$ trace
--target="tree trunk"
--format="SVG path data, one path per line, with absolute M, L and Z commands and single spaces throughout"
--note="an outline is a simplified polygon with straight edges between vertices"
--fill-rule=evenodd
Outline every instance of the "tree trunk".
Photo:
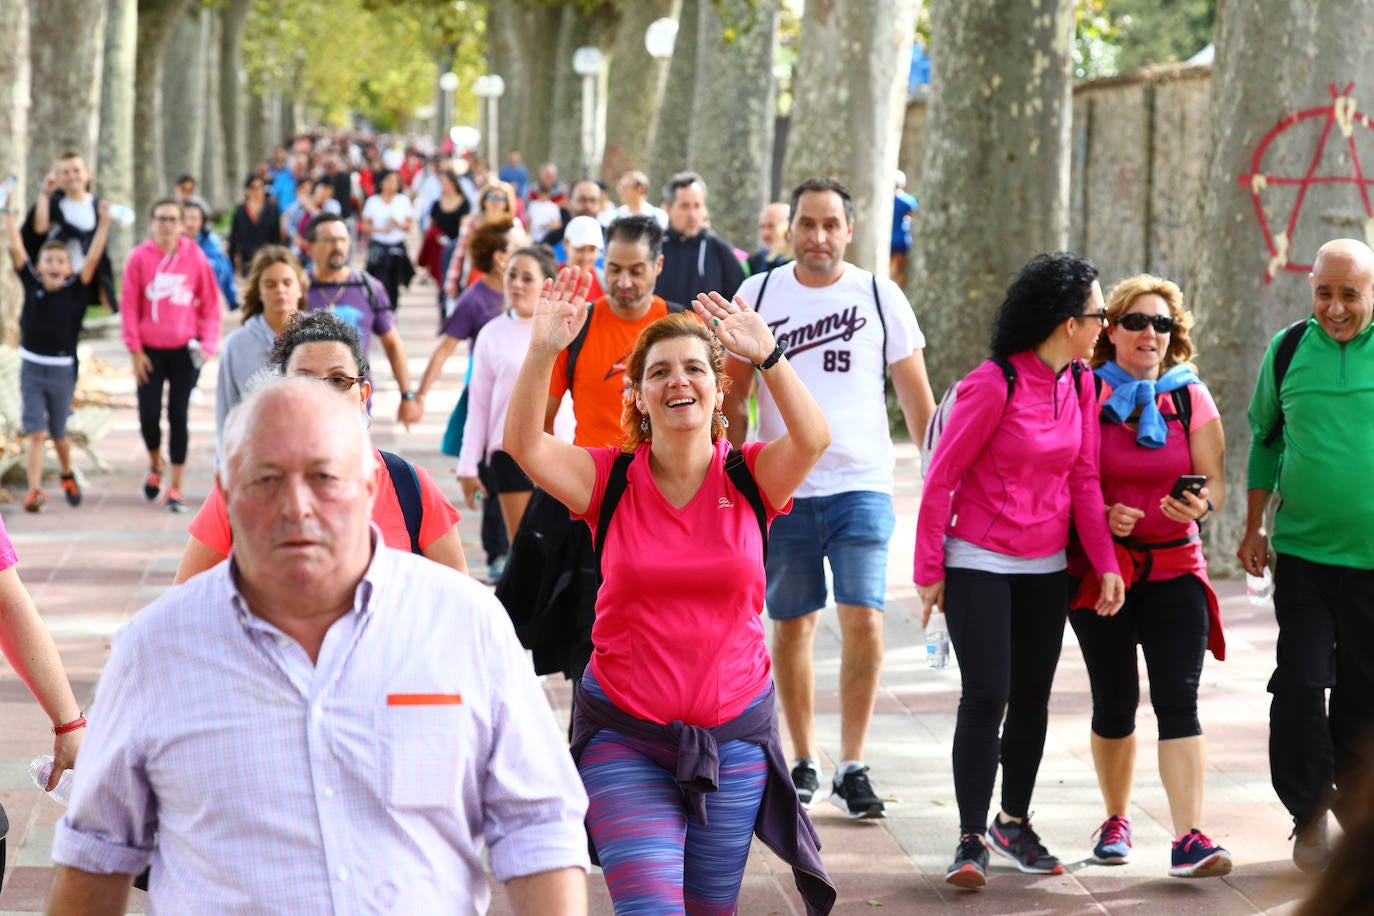
M 163 163 L 162 110 L 162 73 L 164 52 L 175 27 L 188 7 L 187 0 L 140 0 L 138 7 L 138 27 L 135 92 L 134 158 L 135 166 L 135 209 L 141 214 L 146 212 L 151 202 L 166 191 L 167 184 Z
M 552 36 L 558 36 L 562 12 L 558 5 L 536 6 L 527 16 L 528 25 L 521 35 L 522 59 L 530 84 L 526 114 L 519 143 L 532 178 L 540 165 L 552 158 L 553 126 L 556 119 L 567 116 L 554 106 L 555 89 L 559 81 L 576 79 L 569 65 L 566 75 L 557 69 L 556 62 L 548 57 Z M 505 77 L 507 85 L 520 78 L 518 72 Z M 510 120 L 504 114 L 501 120 Z
M 938 392 L 986 358 L 991 321 L 1012 276 L 1026 260 L 1039 253 L 1063 248 L 1067 241 L 1070 150 L 1070 69 L 1075 3 L 1071 0 L 1026 3 L 1021 0 L 967 0 L 961 3 L 932 3 L 932 46 L 941 50 L 934 58 L 922 172 L 925 179 L 908 292 L 932 346 L 926 356 L 934 391 Z
M 612 186 L 625 170 L 647 168 L 656 118 L 667 72 L 667 62 L 660 62 L 649 55 L 645 45 L 645 31 L 651 23 L 661 18 L 676 18 L 682 0 L 641 0 L 624 6 L 617 29 L 608 77 L 606 142 L 600 169 L 600 178 Z
M 885 276 L 890 246 L 894 183 L 914 25 L 919 0 L 808 0 L 802 22 L 799 53 L 793 77 L 791 121 L 783 172 L 782 194 L 810 176 L 826 174 L 846 184 L 855 198 L 856 226 L 846 260 Z
M 245 154 L 243 174 L 230 177 L 231 187 L 231 196 L 235 196 L 239 187 L 265 151 L 270 149 L 271 145 L 269 125 L 271 108 L 274 96 L 253 91 L 247 94 L 244 114 L 245 136 Z
M 724 0 L 700 3 L 695 95 L 688 142 L 688 159 L 707 182 L 712 228 L 725 239 L 748 246 L 754 241 L 757 215 L 768 200 L 772 165 L 776 86 L 773 68 L 779 0 Z
M 30 53 L 32 105 L 28 120 L 30 154 L 27 163 L 29 189 L 35 192 L 57 155 L 65 149 L 73 149 L 82 155 L 93 173 L 98 169 L 98 135 L 106 13 L 106 3 L 87 0 L 35 0 L 30 10 Z
M 698 39 L 702 0 L 682 0 L 678 17 L 679 27 L 662 94 L 655 127 L 648 171 L 651 185 L 650 201 L 657 203 L 660 189 L 674 173 L 690 168 L 692 164 L 688 157 L 688 143 L 692 128 L 691 114 L 694 108 L 697 82 Z
M 536 69 L 526 53 L 527 31 L 531 29 L 532 15 L 528 7 L 513 0 L 491 0 L 487 5 L 486 31 L 487 41 L 487 72 L 502 76 L 506 89 L 499 102 L 498 147 L 502 155 L 519 149 L 525 157 L 531 152 L 523 147 L 531 95 L 531 86 L 537 76 Z M 501 163 L 492 163 L 493 167 L 499 169 Z
M 27 0 L 0 0 L 0 33 L 6 36 L 7 53 L 0 55 L 0 85 L 13 90 L 0 93 L 0 179 L 25 175 L 28 146 L 28 123 L 30 90 L 29 9 Z M 12 269 L 2 269 L 0 273 L 0 337 L 7 345 L 18 345 L 18 317 L 23 303 L 23 293 L 18 277 Z M 15 191 L 9 206 L 17 210 L 26 206 L 29 196 L 22 181 Z
M 614 35 L 615 19 L 613 8 L 604 4 L 589 12 L 575 2 L 568 2 L 562 9 L 555 57 L 552 64 L 554 71 L 553 118 L 548 159 L 558 166 L 560 175 L 566 183 L 583 176 L 582 124 L 583 78 L 573 71 L 572 62 L 575 51 L 582 46 L 594 46 L 606 52 Z M 603 57 L 603 66 L 597 78 L 601 87 L 605 85 L 606 63 Z
M 99 125 L 99 173 L 97 177 L 97 189 L 101 197 L 127 205 L 135 203 L 133 155 L 134 145 L 135 75 L 137 43 L 137 0 L 108 0 L 103 61 L 103 84 Z M 117 283 L 131 249 L 139 222 L 130 228 L 116 222 L 112 224 L 107 246 Z
M 205 130 L 206 69 L 204 20 L 210 13 L 202 8 L 186 12 L 177 21 L 163 53 L 162 122 L 164 184 L 158 188 L 158 196 L 169 192 L 179 173 L 196 173 L 203 159 Z
M 205 128 L 201 162 L 197 170 L 199 181 L 199 194 L 214 210 L 223 207 L 229 200 L 226 166 L 227 150 L 220 106 L 221 97 L 220 81 L 224 72 L 219 60 L 222 52 L 223 9 L 215 8 L 206 13 L 206 42 L 204 89 Z
M 1208 529 L 1209 555 L 1220 567 L 1235 568 L 1234 553 L 1245 525 L 1246 463 L 1250 439 L 1246 410 L 1266 345 L 1281 328 L 1312 313 L 1308 273 L 1318 247 L 1333 238 L 1348 237 L 1374 243 L 1374 218 L 1354 175 L 1371 173 L 1371 165 L 1355 161 L 1356 143 L 1367 156 L 1370 130 L 1363 110 L 1374 75 L 1374 60 L 1368 52 L 1374 15 L 1374 0 L 1329 0 L 1323 3 L 1265 3 L 1262 11 L 1230 0 L 1218 4 L 1216 55 L 1209 94 L 1213 126 L 1201 221 L 1199 271 L 1190 301 L 1200 324 L 1195 332 L 1202 375 L 1218 398 L 1228 445 L 1228 503 Z M 1301 179 L 1343 179 L 1313 183 L 1280 183 L 1277 179 Z M 1313 115 L 1284 123 L 1301 112 Z
M 227 181 L 223 201 L 216 201 L 216 205 L 225 204 L 236 196 L 233 190 L 241 184 L 248 172 L 251 164 L 247 150 L 243 101 L 247 95 L 247 82 L 242 59 L 242 42 L 246 21 L 252 6 L 252 0 L 228 0 L 222 5 L 219 50 L 218 102 L 219 114 L 223 137 L 222 169 Z

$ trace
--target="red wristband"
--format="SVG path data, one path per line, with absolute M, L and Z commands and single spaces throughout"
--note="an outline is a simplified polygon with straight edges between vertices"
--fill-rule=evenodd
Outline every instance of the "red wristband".
M 53 726 L 53 732 L 58 735 L 66 734 L 77 730 L 86 727 L 87 721 L 83 713 L 76 718 L 66 723 Z

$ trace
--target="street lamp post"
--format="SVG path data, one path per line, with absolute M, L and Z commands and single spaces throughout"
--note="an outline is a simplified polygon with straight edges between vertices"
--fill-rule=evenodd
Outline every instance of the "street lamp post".
M 441 75 L 438 82 L 439 86 L 443 93 L 444 102 L 440 117 L 440 130 L 436 132 L 440 137 L 446 136 L 453 123 L 453 100 L 454 94 L 459 84 L 459 79 L 455 73 L 448 71 Z
M 478 78 L 474 85 L 474 93 L 485 102 L 486 114 L 486 126 L 485 126 L 487 158 L 489 168 L 496 169 L 499 152 L 498 133 L 498 116 L 499 100 L 504 92 L 504 80 L 500 75 L 488 74 Z
M 597 115 L 598 79 L 603 65 L 603 55 L 595 46 L 582 46 L 574 52 L 572 63 L 575 73 L 582 77 L 582 178 L 592 178 L 599 165 L 597 161 Z

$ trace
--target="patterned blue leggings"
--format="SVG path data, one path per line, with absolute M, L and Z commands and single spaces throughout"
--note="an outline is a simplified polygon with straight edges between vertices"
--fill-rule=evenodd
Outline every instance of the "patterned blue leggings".
M 603 728 L 589 741 L 578 767 L 590 801 L 586 823 L 598 853 L 617 916 L 637 914 L 734 914 L 767 773 L 764 748 L 740 740 L 719 745 L 719 791 L 707 796 L 707 826 L 699 825 L 688 815 L 675 776 L 677 753 L 676 746 L 638 741 Z M 605 695 L 588 670 L 582 684 L 594 696 L 604 700 Z

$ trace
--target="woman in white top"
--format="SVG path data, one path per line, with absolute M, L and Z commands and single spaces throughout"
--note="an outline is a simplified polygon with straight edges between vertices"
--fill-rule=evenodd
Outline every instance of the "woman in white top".
M 381 281 L 387 292 L 393 309 L 399 307 L 399 288 L 408 285 L 415 272 L 405 247 L 406 236 L 414 225 L 415 213 L 411 200 L 400 192 L 400 176 L 394 172 L 383 172 L 378 183 L 379 192 L 365 202 L 361 219 L 363 233 L 368 239 L 366 270 Z
M 478 466 L 484 460 L 487 466 L 487 482 L 499 500 L 508 536 L 513 539 L 533 490 L 533 482 L 502 448 L 502 436 L 511 393 L 529 343 L 532 317 L 543 282 L 556 276 L 558 267 L 551 251 L 543 245 L 521 248 L 510 255 L 506 265 L 504 283 L 505 311 L 482 327 L 473 347 L 468 410 L 456 473 L 469 506 L 476 509 L 478 494 L 488 498 L 493 495 L 479 479 Z

